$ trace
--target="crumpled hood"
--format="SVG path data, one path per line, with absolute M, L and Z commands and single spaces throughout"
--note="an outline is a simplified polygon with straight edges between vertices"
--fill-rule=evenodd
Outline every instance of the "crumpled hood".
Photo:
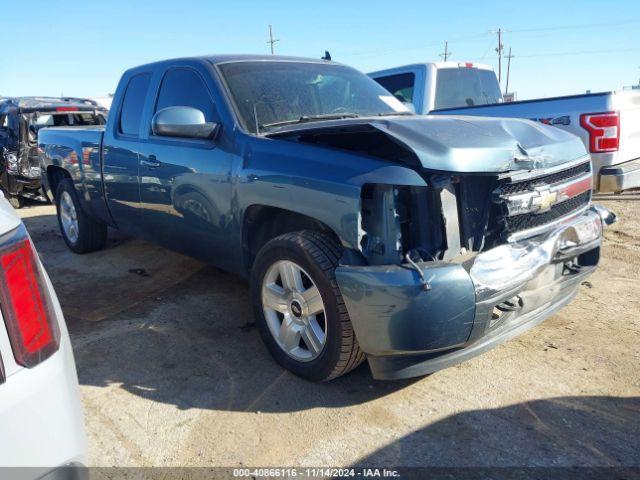
M 286 137 L 307 134 L 333 132 L 343 134 L 369 127 L 378 130 L 414 153 L 423 167 L 432 170 L 466 173 L 481 172 L 502 172 L 516 170 L 525 170 L 550 167 L 586 156 L 587 152 L 579 137 L 554 127 L 522 119 L 459 116 L 415 116 L 373 117 L 338 120 L 317 123 L 299 124 L 285 127 L 269 133 L 268 137 Z

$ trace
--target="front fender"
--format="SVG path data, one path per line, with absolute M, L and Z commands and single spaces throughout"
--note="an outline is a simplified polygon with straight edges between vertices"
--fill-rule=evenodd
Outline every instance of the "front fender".
M 318 220 L 332 229 L 345 247 L 360 250 L 359 240 L 361 203 L 361 192 L 363 185 L 371 183 L 402 185 L 425 185 L 424 181 L 417 172 L 403 165 L 396 165 L 386 161 L 342 151 L 282 140 L 246 137 L 247 141 L 243 162 L 244 167 L 238 176 L 237 187 L 240 212 L 255 204 L 269 206 L 291 211 Z

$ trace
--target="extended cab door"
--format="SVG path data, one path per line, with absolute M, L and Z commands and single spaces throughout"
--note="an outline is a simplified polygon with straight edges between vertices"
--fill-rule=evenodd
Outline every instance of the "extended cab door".
M 137 235 L 140 234 L 141 219 L 139 183 L 139 158 L 140 136 L 144 109 L 147 99 L 152 78 L 152 72 L 140 72 L 134 74 L 127 79 L 123 78 L 123 92 L 119 92 L 121 96 L 118 106 L 117 111 L 113 112 L 105 133 L 103 144 L 103 178 L 106 201 L 114 221 L 120 230 Z
M 206 121 L 219 123 L 220 119 L 212 93 L 213 87 L 207 84 L 207 72 L 200 70 L 198 66 L 171 66 L 163 73 L 155 102 L 152 109 L 146 134 L 148 138 L 140 147 L 140 191 L 143 214 L 142 223 L 145 235 L 149 240 L 224 268 L 233 260 L 233 247 L 229 245 L 231 214 L 231 167 L 233 155 L 222 146 L 222 139 L 199 139 L 157 136 L 152 133 L 150 121 L 154 114 L 167 107 L 185 106 L 196 108 L 204 114 Z

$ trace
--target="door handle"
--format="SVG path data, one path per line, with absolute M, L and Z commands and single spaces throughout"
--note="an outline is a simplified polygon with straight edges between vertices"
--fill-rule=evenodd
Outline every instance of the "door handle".
M 146 158 L 143 158 L 140 160 L 140 164 L 149 168 L 157 168 L 161 166 L 161 162 L 157 160 L 156 156 L 154 155 L 150 155 Z

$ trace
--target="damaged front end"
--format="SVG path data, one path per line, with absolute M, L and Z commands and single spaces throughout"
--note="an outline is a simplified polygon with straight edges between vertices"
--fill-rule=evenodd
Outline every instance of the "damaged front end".
M 591 205 L 592 177 L 590 160 L 578 138 L 561 131 L 522 120 L 484 119 L 411 119 L 377 120 L 364 124 L 351 121 L 316 128 L 283 132 L 274 135 L 295 141 L 356 152 L 401 164 L 418 173 L 423 182 L 408 185 L 390 178 L 362 182 L 358 240 L 359 250 L 344 256 L 335 274 L 359 343 L 367 355 L 374 378 L 395 379 L 427 374 L 466 360 L 543 321 L 574 298 L 582 281 L 598 266 L 603 224 L 612 220 L 610 213 Z
M 424 260 L 416 255 L 408 262 L 397 264 L 357 266 L 341 265 L 336 271 L 336 276 L 361 347 L 367 354 L 374 377 L 381 379 L 395 379 L 427 374 L 469 359 L 541 322 L 568 303 L 577 292 L 580 284 L 597 266 L 602 235 L 602 212 L 590 206 L 585 211 L 556 223 L 549 231 L 531 238 L 511 241 L 481 251 L 467 251 L 462 247 L 459 254 L 450 258 Z
M 613 221 L 610 212 L 591 206 L 591 175 L 589 159 L 585 158 L 561 167 L 495 175 L 462 175 L 424 174 L 426 186 L 368 185 L 363 189 L 361 247 L 368 266 L 341 265 L 335 273 L 361 347 L 367 354 L 375 378 L 392 379 L 427 374 L 468 359 L 543 321 L 571 300 L 584 280 L 598 265 L 603 223 Z

